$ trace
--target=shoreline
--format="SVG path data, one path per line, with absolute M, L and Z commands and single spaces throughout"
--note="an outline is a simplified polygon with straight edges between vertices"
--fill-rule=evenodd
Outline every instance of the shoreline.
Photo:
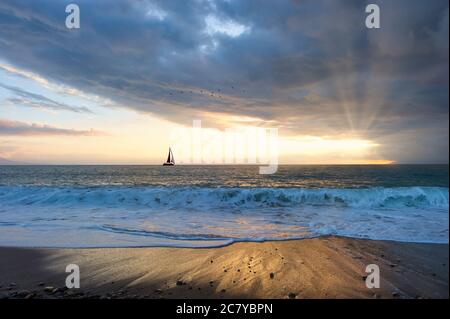
M 28 249 L 51 250 L 83 250 L 112 249 L 156 249 L 161 248 L 163 249 L 167 248 L 180 249 L 211 249 L 224 248 L 233 245 L 243 243 L 250 243 L 260 244 L 258 243 L 283 242 L 299 241 L 325 238 L 337 238 L 349 240 L 368 241 L 389 243 L 429 245 L 449 245 L 450 241 L 444 242 L 422 241 L 417 242 L 386 239 L 381 239 L 361 238 L 339 235 L 318 235 L 312 237 L 296 238 L 296 237 L 284 239 L 285 238 L 278 239 L 248 240 L 231 240 L 231 242 L 222 245 L 210 246 L 178 246 L 174 245 L 136 246 L 132 245 L 128 246 L 89 246 L 85 247 L 81 246 L 66 247 L 62 246 L 7 246 L 9 245 L 2 246 L 0 243 L 0 250 L 4 248 L 9 249 Z M 197 240 L 200 241 L 211 241 L 209 240 Z M 213 241 L 221 241 L 219 240 L 210 240 Z
M 448 298 L 448 244 L 396 242 L 329 236 L 296 240 L 292 239 L 258 242 L 237 242 L 221 247 L 207 248 L 143 247 L 123 248 L 30 248 L 0 247 L 0 298 L 99 298 L 104 299 L 127 298 L 321 298 Z M 81 288 L 65 290 L 65 267 L 69 264 L 79 264 L 81 275 Z M 381 288 L 368 289 L 365 285 L 365 267 L 369 264 L 377 264 L 380 268 Z

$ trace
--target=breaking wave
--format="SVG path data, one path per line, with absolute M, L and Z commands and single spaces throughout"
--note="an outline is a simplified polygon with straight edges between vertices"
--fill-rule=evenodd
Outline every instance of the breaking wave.
M 15 246 L 76 247 L 170 246 L 187 247 L 211 247 L 238 241 L 256 241 L 293 239 L 332 235 L 371 239 L 416 242 L 448 243 L 449 190 L 443 187 L 347 188 L 233 188 L 167 187 L 70 187 L 0 186 L 0 245 Z
M 118 206 L 125 208 L 130 206 L 177 208 L 187 207 L 191 206 L 200 209 L 205 209 L 221 207 L 240 208 L 289 207 L 314 206 L 329 206 L 359 208 L 398 208 L 402 207 L 433 208 L 449 208 L 449 195 L 448 188 L 434 187 L 365 188 L 355 189 L 315 189 L 293 188 L 195 188 L 183 187 L 175 188 L 153 187 L 132 188 L 122 187 L 63 188 L 43 187 L 0 187 L 0 203 L 4 205 L 56 205 L 76 207 L 83 206 L 113 207 Z

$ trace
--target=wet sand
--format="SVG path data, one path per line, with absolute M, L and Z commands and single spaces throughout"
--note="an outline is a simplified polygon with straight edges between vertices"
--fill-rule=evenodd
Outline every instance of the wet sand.
M 418 244 L 363 240 L 334 237 L 324 237 L 312 239 L 255 243 L 239 243 L 219 248 L 115 248 L 79 249 L 0 248 L 0 298 L 200 298 L 448 298 L 449 249 L 448 244 Z M 65 269 L 68 264 L 78 264 L 81 272 L 81 289 L 65 289 Z M 370 289 L 365 286 L 365 269 L 367 264 L 377 264 L 380 268 L 382 287 Z

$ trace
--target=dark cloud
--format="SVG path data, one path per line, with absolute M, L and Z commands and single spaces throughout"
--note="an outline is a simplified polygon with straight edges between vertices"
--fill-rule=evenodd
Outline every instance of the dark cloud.
M 18 121 L 4 120 L 0 119 L 0 136 L 49 136 L 54 135 L 77 136 L 94 136 L 103 135 L 103 133 L 92 129 L 90 130 L 79 130 L 67 129 L 59 128 L 51 126 L 38 124 L 30 124 Z
M 64 26 L 64 1 L 3 0 L 0 4 L 0 57 L 15 66 L 32 71 L 44 77 L 84 91 L 112 99 L 118 104 L 186 124 L 206 112 L 248 116 L 272 121 L 286 134 L 358 134 L 375 140 L 380 139 L 388 152 L 402 142 L 414 157 L 391 152 L 394 160 L 422 161 L 432 153 L 443 161 L 448 161 L 448 155 L 439 150 L 448 147 L 448 141 L 442 138 L 442 132 L 448 132 L 448 1 L 392 0 L 362 1 L 358 0 L 250 1 L 176 1 L 164 0 L 77 1 L 81 9 L 81 30 L 67 30 Z M 368 30 L 365 26 L 365 5 L 370 2 L 381 6 L 381 30 Z M 420 147 L 411 142 L 414 130 L 424 135 L 423 141 L 428 147 Z M 411 149 L 424 150 L 420 154 Z M 219 25 L 208 25 L 209 20 Z
M 19 88 L 7 85 L 0 83 L 0 87 L 6 89 L 15 94 L 16 97 L 6 99 L 5 102 L 14 105 L 20 105 L 37 108 L 42 108 L 54 110 L 60 110 L 73 112 L 78 113 L 92 113 L 88 108 L 84 107 L 79 107 L 68 105 L 64 103 L 58 102 L 39 94 L 32 93 Z

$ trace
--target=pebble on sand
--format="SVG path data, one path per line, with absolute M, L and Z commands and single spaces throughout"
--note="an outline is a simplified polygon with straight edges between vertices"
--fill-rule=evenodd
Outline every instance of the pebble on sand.
M 51 292 L 52 294 L 61 293 L 65 290 L 64 289 L 58 288 L 54 288 Z
M 49 293 L 52 292 L 55 288 L 51 286 L 48 286 L 44 288 L 44 291 Z
M 296 294 L 291 292 L 288 294 L 288 298 L 291 299 L 295 299 L 296 298 Z

